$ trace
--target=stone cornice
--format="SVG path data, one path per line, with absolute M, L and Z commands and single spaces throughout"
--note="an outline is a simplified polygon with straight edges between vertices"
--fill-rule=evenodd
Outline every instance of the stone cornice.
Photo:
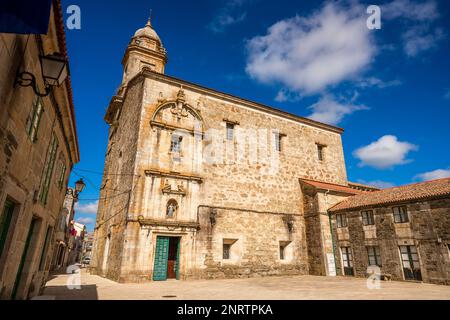
M 148 68 L 144 68 L 140 74 L 147 78 L 156 80 L 180 87 L 182 86 L 185 89 L 207 95 L 215 98 L 233 103 L 274 115 L 297 122 L 314 127 L 340 134 L 341 134 L 345 131 L 341 128 L 322 123 L 286 112 L 275 108 L 238 97 L 196 84 L 183 80 L 163 74 L 152 71 Z
M 190 221 L 184 221 L 168 220 L 152 219 L 144 218 L 143 216 L 139 216 L 137 220 L 137 221 L 140 225 L 151 226 L 159 226 L 173 228 L 183 228 L 200 229 L 200 225 L 198 222 Z
M 203 181 L 204 180 L 200 177 L 189 174 L 184 174 L 176 172 L 165 172 L 160 170 L 154 169 L 149 169 L 144 171 L 147 176 L 159 176 L 164 177 L 181 179 L 191 181 L 197 181 L 198 183 L 202 183 Z

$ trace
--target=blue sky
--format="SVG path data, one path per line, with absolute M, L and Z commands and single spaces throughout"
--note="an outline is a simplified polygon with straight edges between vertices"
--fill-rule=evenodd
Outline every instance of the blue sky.
M 128 42 L 136 29 L 143 27 L 152 8 L 153 24 L 169 54 L 166 74 L 279 108 L 295 114 L 334 124 L 344 128 L 343 140 L 349 180 L 385 187 L 450 176 L 450 150 L 448 140 L 450 136 L 450 5 L 448 1 L 429 0 L 423 1 L 402 0 L 380 1 L 265 1 L 261 0 L 201 1 L 109 1 L 63 0 L 63 10 L 73 3 L 81 8 L 81 30 L 67 30 L 67 37 L 81 156 L 81 160 L 71 175 L 71 186 L 81 176 L 88 182 L 77 209 L 77 219 L 93 228 L 107 142 L 107 126 L 102 119 L 110 99 L 121 82 L 122 70 L 121 61 Z M 381 6 L 382 30 L 369 30 L 366 26 L 366 7 L 371 4 Z

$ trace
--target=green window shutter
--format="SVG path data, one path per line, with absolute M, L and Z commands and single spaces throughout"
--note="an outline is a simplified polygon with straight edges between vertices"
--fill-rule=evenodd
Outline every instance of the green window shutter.
M 40 197 L 40 202 L 44 205 L 46 205 L 49 191 L 50 183 L 56 158 L 57 151 L 58 147 L 58 143 L 55 134 L 53 134 L 51 144 L 47 161 L 44 171 L 44 178 L 41 192 Z
M 41 254 L 39 266 L 39 270 L 42 271 L 44 271 L 45 267 L 45 263 L 46 259 L 45 260 L 47 253 L 49 244 L 50 236 L 52 232 L 52 227 L 49 226 L 47 229 L 46 235 L 43 248 Z
M 41 98 L 37 97 L 33 103 L 32 111 L 30 117 L 28 118 L 26 130 L 30 138 L 33 143 L 37 140 L 37 134 L 41 119 L 43 111 L 43 107 L 42 100 Z
M 155 256 L 154 262 L 153 279 L 155 281 L 162 281 L 167 280 L 168 255 L 169 251 L 169 243 L 170 239 L 167 237 L 157 237 Z
M 64 181 L 66 172 L 67 169 L 65 164 L 63 162 L 61 166 L 60 176 L 58 180 L 58 187 L 60 190 L 63 186 Z
M 13 214 L 15 208 L 15 204 L 12 202 L 6 199 L 3 211 L 0 217 L 0 258 L 2 254 L 5 246 Z

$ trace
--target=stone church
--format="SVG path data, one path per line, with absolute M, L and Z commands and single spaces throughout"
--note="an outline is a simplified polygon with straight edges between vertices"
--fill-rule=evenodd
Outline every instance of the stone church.
M 92 269 L 95 273 L 120 282 L 136 282 L 172 279 L 225 278 L 275 275 L 335 275 L 334 247 L 327 209 L 350 195 L 373 191 L 370 187 L 348 183 L 341 137 L 342 129 L 295 115 L 264 105 L 166 75 L 164 71 L 168 56 L 159 37 L 149 21 L 144 28 L 137 30 L 127 47 L 122 63 L 124 68 L 122 84 L 110 102 L 105 118 L 110 128 L 96 227 Z

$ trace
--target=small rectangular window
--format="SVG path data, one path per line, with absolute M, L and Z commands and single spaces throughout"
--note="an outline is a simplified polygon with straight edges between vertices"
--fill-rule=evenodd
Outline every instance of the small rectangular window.
M 234 131 L 235 125 L 231 123 L 226 123 L 226 134 L 227 140 L 232 141 L 234 138 Z
M 393 207 L 394 221 L 396 223 L 405 223 L 409 222 L 409 219 L 406 206 L 401 206 L 397 207 Z
M 228 244 L 224 243 L 223 246 L 223 259 L 225 260 L 229 260 L 230 258 L 231 244 Z
M 285 252 L 286 246 L 282 244 L 281 243 L 279 248 L 280 250 L 280 260 L 285 260 Z
M 342 228 L 347 227 L 347 219 L 345 214 L 337 214 L 336 217 L 337 222 L 337 226 L 338 228 Z
M 27 121 L 26 127 L 27 133 L 33 143 L 37 141 L 37 135 L 42 115 L 43 111 L 42 99 L 40 97 L 36 97 L 33 103 L 32 110 L 32 111 Z
M 283 137 L 280 133 L 276 132 L 274 133 L 275 149 L 277 152 L 281 152 L 282 150 L 282 137 Z
M 174 135 L 172 137 L 170 150 L 174 153 L 180 153 L 181 149 L 182 136 Z
M 368 248 L 367 246 L 368 260 L 368 265 L 371 266 L 376 266 L 380 267 L 382 266 L 381 262 L 381 258 L 380 251 L 379 247 L 375 246 L 369 246 Z
M 325 146 L 318 144 L 317 145 L 318 159 L 319 161 L 323 161 L 324 159 L 324 150 Z
M 370 225 L 374 225 L 374 217 L 373 210 L 369 210 L 367 211 L 363 211 L 361 212 L 363 225 L 366 226 Z

